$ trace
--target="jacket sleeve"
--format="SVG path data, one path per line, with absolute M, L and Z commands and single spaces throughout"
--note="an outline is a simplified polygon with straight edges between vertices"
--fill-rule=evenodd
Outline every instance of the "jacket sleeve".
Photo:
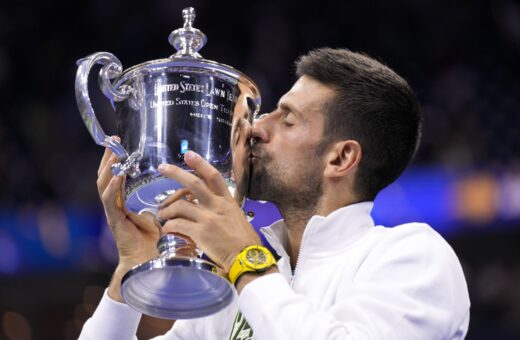
M 99 304 L 91 318 L 86 321 L 78 340 L 137 340 L 136 333 L 141 318 L 141 314 L 130 307 L 126 304 L 117 302 L 110 298 L 106 290 Z M 177 320 L 171 330 L 165 334 L 153 338 L 153 340 L 185 340 L 204 339 L 198 333 L 202 328 L 198 319 L 192 320 Z
M 332 307 L 318 310 L 315 303 L 305 296 L 296 292 L 280 273 L 270 274 L 253 281 L 242 290 L 238 300 L 239 308 L 253 329 L 256 339 L 284 340 L 291 339 L 425 339 L 464 339 L 469 321 L 469 300 L 466 284 L 458 259 L 447 243 L 431 229 L 412 227 L 393 232 L 391 236 L 375 245 L 359 266 L 354 278 L 340 279 Z
M 78 339 L 81 340 L 111 340 L 115 339 L 122 340 L 137 340 L 136 333 L 141 316 L 141 314 L 125 304 L 117 302 L 110 298 L 106 290 L 99 304 L 91 318 L 87 320 Z

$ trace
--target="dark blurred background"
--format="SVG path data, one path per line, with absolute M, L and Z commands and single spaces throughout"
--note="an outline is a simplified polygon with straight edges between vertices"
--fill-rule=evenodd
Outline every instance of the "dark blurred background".
M 207 34 L 209 41 L 200 53 L 206 58 L 235 66 L 259 83 L 263 97 L 263 110 L 269 111 L 294 80 L 294 59 L 313 48 L 325 46 L 349 48 L 379 58 L 407 79 L 417 93 L 425 113 L 424 141 L 416 159 L 404 176 L 378 196 L 374 213 L 375 222 L 389 226 L 410 221 L 427 221 L 454 247 L 464 267 L 473 305 L 468 339 L 520 339 L 520 80 L 520 3 L 508 0 L 488 1 L 483 0 L 321 1 L 310 2 L 254 1 L 99 1 L 22 1 L 0 3 L 0 299 L 0 339 L 76 339 L 84 321 L 92 314 L 114 267 L 116 255 L 96 192 L 96 170 L 104 149 L 95 145 L 80 118 L 74 95 L 75 60 L 94 52 L 109 51 L 116 55 L 126 67 L 171 55 L 174 49 L 167 42 L 168 33 L 182 25 L 181 10 L 190 4 L 198 11 L 195 26 Z M 109 134 L 115 132 L 111 107 L 95 85 L 90 93 L 98 116 Z M 138 331 L 143 339 L 162 332 L 172 323 L 146 318 Z M 277 218 L 275 210 L 271 215 L 262 213 L 264 220 Z

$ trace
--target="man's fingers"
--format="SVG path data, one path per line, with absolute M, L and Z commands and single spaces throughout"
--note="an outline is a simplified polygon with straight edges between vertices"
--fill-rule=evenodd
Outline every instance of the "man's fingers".
M 103 169 L 105 168 L 106 164 L 112 155 L 113 153 L 109 148 L 105 148 L 105 150 L 99 166 L 98 169 L 97 175 L 99 177 Z
M 199 220 L 202 215 L 203 217 L 204 209 L 198 205 L 184 200 L 179 200 L 165 207 L 158 211 L 157 217 L 162 220 L 166 220 L 180 218 L 189 219 L 187 220 L 195 221 Z
M 205 180 L 209 188 L 216 194 L 222 196 L 228 195 L 230 194 L 227 186 L 222 176 L 216 168 L 215 168 L 208 162 L 198 154 L 190 150 L 185 153 L 185 161 L 188 166 L 194 170 L 199 176 Z
M 185 188 L 181 188 L 177 190 L 172 194 L 170 195 L 161 203 L 160 209 L 161 208 L 165 207 L 178 200 L 184 197 L 185 195 L 188 200 L 192 200 L 193 199 L 191 193 Z
M 109 182 L 106 188 L 101 195 L 101 199 L 108 219 L 115 217 L 118 213 L 122 213 L 123 211 L 122 193 L 121 189 L 123 180 L 123 176 L 113 176 Z M 109 221 L 109 225 L 110 224 L 115 221 Z
M 112 165 L 118 161 L 117 157 L 116 157 L 113 153 L 107 161 L 106 161 L 104 166 L 102 170 L 98 174 L 97 185 L 100 195 L 102 194 L 109 183 L 113 176 L 112 171 Z M 119 176 L 122 177 L 124 176 Z
M 108 206 L 114 206 L 117 204 L 119 209 L 121 207 L 117 197 L 121 195 L 121 188 L 123 177 L 121 176 L 113 176 L 110 180 L 107 186 L 103 192 L 101 198 L 104 203 Z
M 98 176 L 99 178 L 100 174 L 104 168 L 105 168 L 106 164 L 111 157 L 113 153 L 107 146 L 105 149 L 105 150 L 104 154 L 100 163 L 98 170 Z M 110 137 L 120 142 L 120 138 L 117 136 Z
M 138 229 L 140 229 L 148 231 L 157 231 L 158 234 L 158 229 L 156 225 L 155 224 L 155 215 L 149 212 L 143 212 L 140 214 L 129 212 L 128 214 L 127 212 L 127 217 L 135 224 Z
M 162 230 L 163 233 L 179 233 L 190 237 L 196 244 L 198 239 L 198 232 L 199 228 L 197 223 L 183 218 L 177 218 L 172 220 L 168 220 L 163 227 Z
M 174 165 L 168 164 L 161 164 L 158 168 L 161 174 L 174 180 L 181 184 L 185 189 L 192 193 L 194 197 L 198 199 L 199 203 L 204 205 L 210 203 L 212 198 L 212 193 L 208 187 L 202 179 L 189 172 L 182 169 Z

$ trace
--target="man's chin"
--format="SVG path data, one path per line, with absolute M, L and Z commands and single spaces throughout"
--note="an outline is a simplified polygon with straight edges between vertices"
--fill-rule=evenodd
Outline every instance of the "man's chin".
M 247 195 L 248 198 L 254 200 L 262 200 L 264 199 L 262 193 L 262 186 L 260 183 L 261 181 L 251 179 L 248 186 Z

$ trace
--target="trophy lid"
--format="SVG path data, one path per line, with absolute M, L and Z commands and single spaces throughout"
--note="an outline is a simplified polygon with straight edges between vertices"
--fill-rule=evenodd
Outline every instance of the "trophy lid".
M 177 51 L 176 53 L 167 58 L 149 61 L 134 66 L 124 71 L 113 83 L 116 88 L 123 86 L 140 75 L 158 72 L 163 72 L 166 68 L 172 72 L 178 72 L 183 69 L 192 72 L 196 72 L 211 73 L 221 78 L 243 83 L 259 96 L 258 86 L 246 75 L 231 66 L 225 64 L 202 58 L 198 51 L 206 44 L 207 38 L 205 34 L 193 26 L 196 15 L 193 7 L 187 7 L 182 12 L 184 22 L 183 27 L 172 31 L 169 36 L 168 41 Z
M 207 43 L 207 38 L 205 34 L 192 26 L 196 17 L 195 11 L 193 7 L 188 7 L 182 10 L 182 14 L 184 21 L 183 28 L 175 30 L 170 34 L 168 40 L 170 43 L 178 52 L 171 57 L 186 57 L 201 58 L 201 55 L 197 52 Z

